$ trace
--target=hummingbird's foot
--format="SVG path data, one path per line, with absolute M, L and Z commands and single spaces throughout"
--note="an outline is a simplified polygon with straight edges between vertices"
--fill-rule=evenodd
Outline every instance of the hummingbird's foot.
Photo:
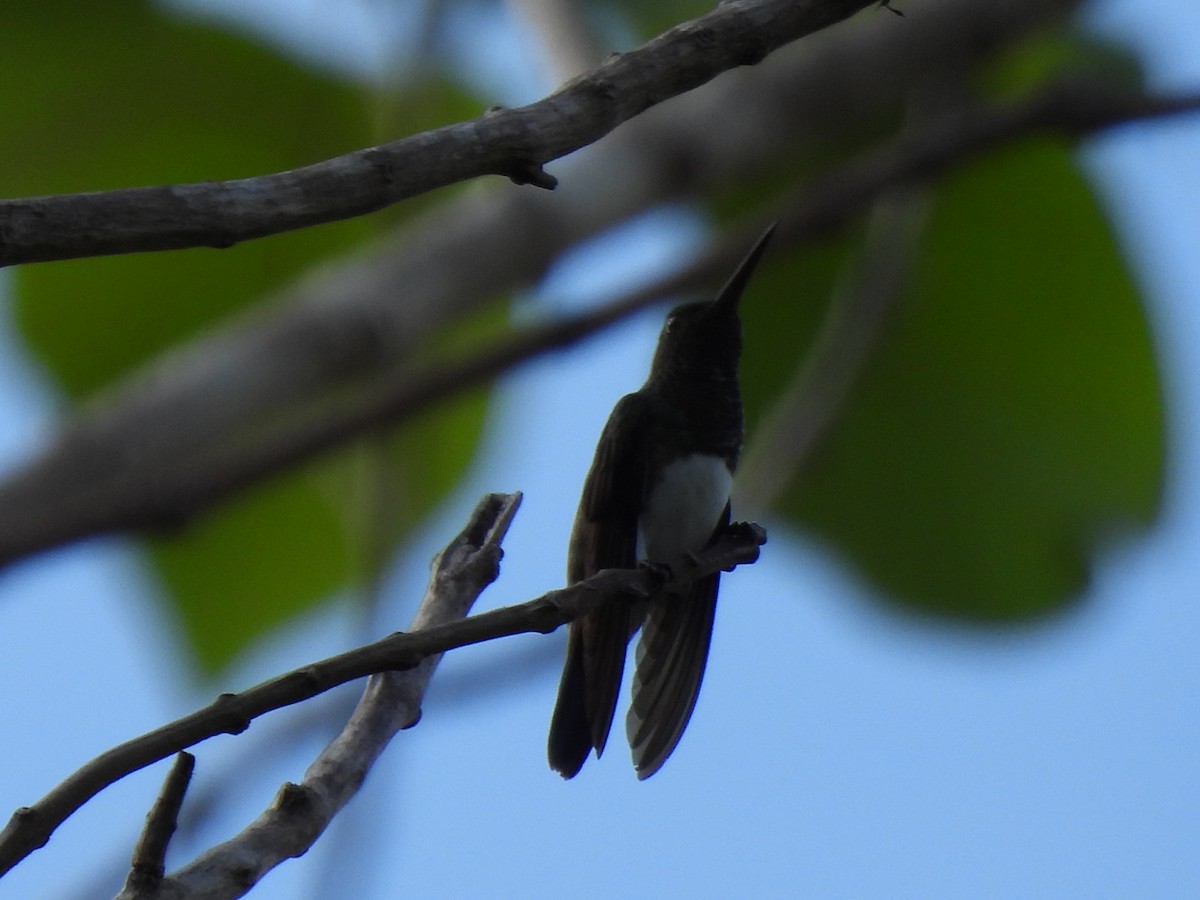
M 738 543 L 753 544 L 753 557 L 748 561 L 755 561 L 758 556 L 758 548 L 767 543 L 767 532 L 761 525 L 751 522 L 734 522 L 727 525 L 724 533 Z M 723 570 L 729 573 L 740 563 L 734 563 Z M 748 560 L 740 560 L 745 563 Z
M 726 526 L 726 532 L 732 536 L 739 539 L 754 540 L 761 546 L 767 542 L 767 531 L 760 525 L 753 522 L 733 522 Z

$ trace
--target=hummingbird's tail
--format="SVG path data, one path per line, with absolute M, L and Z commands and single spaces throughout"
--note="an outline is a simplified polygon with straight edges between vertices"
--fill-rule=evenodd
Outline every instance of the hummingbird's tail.
M 581 644 L 576 629 L 572 628 L 570 632 L 567 655 L 549 733 L 548 756 L 550 767 L 567 779 L 574 777 L 581 769 L 592 749 L 592 740 L 586 710 L 583 657 Z
M 549 734 L 548 756 L 551 767 L 568 780 L 578 773 L 592 749 L 600 756 L 604 750 L 614 715 L 623 674 L 626 649 L 632 629 L 630 610 L 626 604 L 610 603 L 607 607 L 570 624 L 567 655 Z
M 643 780 L 653 775 L 673 752 L 689 721 L 701 687 L 711 640 L 719 582 L 719 572 L 697 582 L 688 596 L 660 598 L 648 611 L 637 650 L 631 705 L 626 720 L 626 730 L 638 778 Z

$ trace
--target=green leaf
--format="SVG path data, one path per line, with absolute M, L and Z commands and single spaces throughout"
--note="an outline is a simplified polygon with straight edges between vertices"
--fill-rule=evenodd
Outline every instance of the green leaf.
M 830 296 L 858 249 L 859 234 L 854 233 L 816 242 L 799 253 L 786 252 L 769 245 L 761 265 L 756 270 L 748 292 L 750 296 L 742 304 L 744 348 L 741 378 L 748 434 L 752 436 L 755 429 L 776 403 L 782 386 L 791 379 L 798 366 L 802 365 L 826 316 Z
M 1131 87 L 1144 87 L 1141 59 L 1128 46 L 1093 35 L 1081 33 L 1065 22 L 1063 28 L 1039 32 L 1009 46 L 982 71 L 981 86 L 989 95 L 1018 97 L 1064 76 L 1102 78 L 1114 84 L 1125 84 Z
M 1160 501 L 1164 468 L 1164 402 L 1147 323 L 1119 249 L 1096 201 L 1067 151 L 1055 144 L 1037 143 L 1015 148 L 955 176 L 941 187 L 908 305 L 903 308 L 817 461 L 787 491 L 780 510 L 851 558 L 888 595 L 918 609 L 965 618 L 1007 620 L 1049 612 L 1075 597 L 1086 580 L 1087 558 L 1101 540 L 1152 520 Z M 751 344 L 746 359 L 767 350 Z
M 36 194 L 248 176 L 297 166 L 364 145 L 370 139 L 361 91 L 302 68 L 251 42 L 207 27 L 176 20 L 145 3 L 121 0 L 103 5 L 74 4 L 55 15 L 52 4 L 8 3 L 4 29 L 0 31 L 0 107 L 6 110 L 0 154 L 9 162 L 0 173 L 0 194 Z M 247 243 L 225 251 L 193 250 L 21 267 L 17 274 L 19 324 L 29 341 L 71 396 L 87 395 L 156 353 L 221 318 L 368 232 L 360 221 Z M 22 109 L 15 118 L 6 115 L 13 103 Z
M 217 672 L 251 642 L 339 588 L 372 584 L 398 545 L 461 478 L 474 457 L 484 423 L 488 393 L 475 390 L 387 434 L 361 441 L 309 468 L 257 486 L 190 525 L 182 538 L 151 538 L 149 546 L 200 667 L 205 672 Z
M 0 30 L 0 107 L 6 111 L 0 137 L 0 195 L 26 195 L 239 177 L 284 170 L 373 144 L 375 123 L 387 122 L 388 138 L 429 128 L 477 110 L 463 94 L 441 81 L 427 81 L 408 92 L 372 95 L 217 28 L 172 17 L 153 4 L 124 0 L 103 4 L 25 2 L 6 3 L 4 28 Z M 205 249 L 92 259 L 22 267 L 17 273 L 17 321 L 30 345 L 70 397 L 85 397 L 298 277 L 302 272 L 373 234 L 381 215 L 257 240 L 220 251 Z M 237 497 L 173 537 L 153 539 L 150 552 L 202 670 L 217 671 L 254 638 L 362 575 L 362 531 L 348 528 L 348 509 L 358 499 L 328 491 L 323 476 L 295 472 Z M 394 477 L 420 485 L 388 539 L 397 540 L 451 487 L 479 441 L 482 396 L 439 419 L 427 421 L 396 441 L 406 447 Z M 413 212 L 408 204 L 386 214 L 389 221 Z
M 461 479 L 472 462 L 484 428 L 491 391 L 481 387 L 439 402 L 397 429 L 389 429 L 366 438 L 314 467 L 315 482 L 339 511 L 353 548 L 352 582 L 365 587 L 373 586 L 399 544 Z M 406 364 L 413 371 L 449 365 L 462 356 L 474 353 L 512 328 L 507 303 L 494 303 L 462 319 L 430 341 Z
M 220 670 L 251 642 L 345 584 L 351 550 L 332 505 L 316 491 L 308 474 L 300 471 L 255 488 L 230 503 L 190 524 L 183 536 L 150 538 L 148 545 L 200 669 L 209 674 Z

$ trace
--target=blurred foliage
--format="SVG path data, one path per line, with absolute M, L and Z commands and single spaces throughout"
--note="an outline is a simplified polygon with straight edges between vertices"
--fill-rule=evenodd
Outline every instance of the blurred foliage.
M 980 87 L 990 95 L 1019 95 L 1036 88 L 1051 78 L 1067 73 L 1089 73 L 1117 83 L 1140 86 L 1143 80 L 1141 61 L 1125 47 L 1096 36 L 1075 31 L 1053 30 L 1036 34 L 1008 48 L 981 71 Z
M 637 2 L 637 0 L 614 0 L 610 3 L 593 3 L 594 7 L 609 13 L 614 9 L 618 11 L 622 20 L 632 25 L 639 42 L 658 34 L 680 23 L 711 11 L 714 5 L 710 0 L 660 0 L 654 3 Z
M 890 597 L 911 608 L 966 619 L 1001 621 L 1042 615 L 1075 599 L 1086 580 L 1089 558 L 1104 541 L 1151 522 L 1160 504 L 1165 464 L 1165 414 L 1151 334 L 1134 284 L 1105 214 L 1071 152 L 1059 143 L 1031 142 L 979 160 L 934 187 L 935 206 L 908 298 L 812 467 L 791 478 L 779 511 L 850 558 Z M 1055 77 L 1084 70 L 1129 82 L 1139 79 L 1138 61 L 1122 48 L 1058 30 L 1021 42 L 982 69 L 979 87 L 989 95 L 1019 96 Z M 747 406 L 751 424 L 765 411 L 808 348 L 817 325 L 812 303 L 801 300 L 772 312 L 770 326 L 750 325 L 747 340 Z M 786 297 L 788 283 L 827 304 L 840 266 L 850 264 L 860 239 L 852 234 L 773 272 L 770 291 Z
M 1164 464 L 1164 404 L 1146 319 L 1110 227 L 1069 152 L 1044 141 L 1008 150 L 954 175 L 936 190 L 936 204 L 906 306 L 895 315 L 882 345 L 813 465 L 792 482 L 779 507 L 784 514 L 846 554 L 890 595 L 920 609 L 967 618 L 1006 620 L 1045 613 L 1077 595 L 1097 540 L 1154 517 L 1160 498 Z M 767 406 L 812 338 L 814 305 L 801 300 L 772 308 L 769 325 L 753 323 L 747 333 L 747 401 L 752 418 Z M 796 264 L 773 267 L 763 291 L 786 295 L 788 284 L 828 292 L 836 253 L 829 248 L 804 265 L 815 275 L 797 277 Z
M 8 2 L 0 38 L 0 107 L 6 111 L 0 137 L 0 196 L 15 196 L 248 176 L 291 168 L 372 144 L 382 125 L 390 138 L 468 117 L 482 108 L 454 85 L 432 77 L 394 95 L 373 92 L 286 59 L 267 47 L 215 27 L 188 21 L 139 0 L 101 4 Z M 22 267 L 17 273 L 17 321 L 31 346 L 69 396 L 83 399 L 154 357 L 278 289 L 321 260 L 344 252 L 390 222 L 421 209 L 406 203 L 383 214 L 262 239 L 218 251 L 204 249 L 81 260 Z M 327 491 L 328 472 L 346 466 L 352 450 L 307 472 L 292 473 L 246 492 L 177 535 L 150 541 L 152 558 L 203 671 L 216 671 L 253 639 L 347 583 L 369 584 L 388 553 L 382 549 L 363 554 L 364 509 L 375 505 L 372 490 Z M 458 481 L 478 443 L 484 401 L 481 394 L 425 418 L 390 438 L 389 471 L 374 469 L 378 484 L 405 484 L 404 507 L 389 519 L 387 551 Z
M 779 510 L 853 560 L 887 593 L 915 608 L 985 621 L 1042 614 L 1074 597 L 1086 574 L 1086 555 L 1113 530 L 1150 520 L 1158 505 L 1163 474 L 1164 414 L 1148 327 L 1109 225 L 1068 151 L 1040 142 L 984 159 L 941 184 L 910 294 L 818 457 L 786 490 Z M 426 78 L 390 95 L 350 86 L 229 33 L 171 17 L 138 0 L 99 5 L 9 2 L 0 41 L 2 196 L 237 177 L 290 168 L 392 137 L 469 117 L 484 107 L 445 79 Z M 302 471 L 280 476 L 206 515 L 179 536 L 150 541 L 153 558 L 204 670 L 216 671 L 253 639 L 341 586 L 371 584 L 395 546 L 462 475 L 477 445 L 488 398 L 481 390 L 425 415 L 398 433 L 375 435 Z M 426 197 L 365 218 L 255 241 L 232 248 L 138 255 L 25 267 L 18 273 L 18 320 L 29 342 L 71 397 L 85 398 L 161 352 L 234 314 L 324 258 L 344 252 L 379 229 L 442 198 Z M 779 301 L 746 309 L 745 384 L 749 424 L 760 420 L 807 351 L 833 286 L 853 263 L 862 235 L 854 232 L 767 262 L 755 290 Z M 989 96 L 1017 94 L 1070 67 L 1087 66 L 1137 78 L 1137 65 L 1119 49 L 1055 32 L 1027 41 L 987 68 L 979 86 Z M 747 209 L 897 126 L 903 110 L 888 110 L 887 117 L 781 163 L 774 172 L 712 201 L 720 216 Z M 591 8 L 599 22 L 620 21 L 647 37 L 712 7 L 688 0 L 646 5 L 618 0 Z M 435 358 L 504 327 L 497 311 L 462 326 L 429 352 Z
M 216 671 L 246 645 L 319 600 L 349 585 L 370 590 L 398 544 L 464 474 L 478 443 L 487 407 L 487 392 L 475 390 L 392 431 L 367 437 L 297 472 L 286 474 L 249 490 L 197 520 L 179 537 L 150 539 L 148 546 L 198 660 L 206 671 Z
M 399 542 L 463 475 L 485 423 L 489 394 L 485 389 L 475 389 L 439 403 L 435 409 L 418 415 L 403 427 L 371 437 L 315 466 L 316 482 L 343 515 L 343 525 L 351 540 L 353 581 L 366 585 L 373 582 Z M 506 305 L 494 304 L 464 318 L 415 353 L 409 364 L 413 369 L 434 366 L 474 352 L 485 343 L 511 331 L 511 322 Z

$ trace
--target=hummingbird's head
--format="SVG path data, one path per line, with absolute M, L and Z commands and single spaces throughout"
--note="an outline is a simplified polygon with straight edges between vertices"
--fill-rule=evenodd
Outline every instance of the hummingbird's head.
M 722 303 L 709 301 L 688 303 L 675 307 L 669 312 L 660 335 L 651 373 L 690 373 L 693 368 L 736 366 L 740 355 L 741 339 L 741 326 L 736 303 Z
M 774 230 L 773 224 L 762 236 L 715 299 L 710 301 L 684 304 L 671 310 L 662 329 L 651 371 L 651 378 L 685 377 L 692 380 L 711 372 L 713 376 L 727 377 L 730 371 L 735 379 L 741 348 L 741 325 L 738 313 L 739 302 L 750 277 Z

